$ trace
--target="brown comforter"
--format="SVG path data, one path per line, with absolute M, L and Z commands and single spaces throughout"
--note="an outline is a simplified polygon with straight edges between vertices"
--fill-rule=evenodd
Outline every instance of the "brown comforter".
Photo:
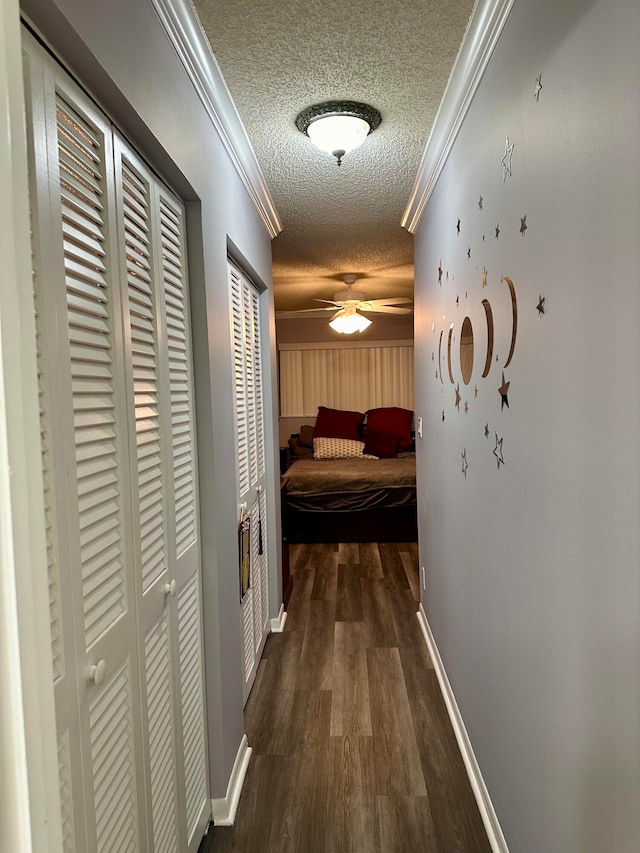
M 391 459 L 296 460 L 282 477 L 287 484 L 287 500 L 291 508 L 302 510 L 327 511 L 364 509 L 375 506 L 402 506 L 416 503 L 416 483 L 415 454 L 407 454 Z

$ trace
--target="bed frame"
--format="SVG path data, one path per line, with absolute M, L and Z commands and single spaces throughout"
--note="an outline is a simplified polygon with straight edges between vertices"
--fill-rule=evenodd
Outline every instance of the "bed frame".
M 282 522 L 283 536 L 288 543 L 390 542 L 418 542 L 416 504 L 387 507 L 376 507 L 355 511 L 320 511 L 293 509 L 288 505 L 286 485 L 281 487 L 282 505 Z M 293 448 L 291 442 L 297 442 L 300 433 L 293 433 L 290 438 L 288 448 L 281 448 L 281 475 L 295 460 L 291 452 Z
M 386 542 L 417 542 L 417 505 L 367 509 L 359 511 L 339 512 L 330 511 L 322 512 L 303 511 L 290 508 L 285 501 L 283 507 L 283 530 L 288 543 Z

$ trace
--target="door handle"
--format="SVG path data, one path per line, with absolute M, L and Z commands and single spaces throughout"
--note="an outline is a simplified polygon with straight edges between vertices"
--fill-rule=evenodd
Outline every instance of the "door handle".
M 89 681 L 98 686 L 102 684 L 106 675 L 107 666 L 106 661 L 102 658 L 98 663 L 90 666 L 88 675 Z

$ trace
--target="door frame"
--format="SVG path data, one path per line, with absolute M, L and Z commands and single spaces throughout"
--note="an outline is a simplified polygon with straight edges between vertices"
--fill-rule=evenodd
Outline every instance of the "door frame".
M 19 0 L 0 0 L 0 97 L 4 117 L 0 125 L 0 181 L 6 192 L 0 194 L 0 249 L 3 259 L 3 283 L 0 289 L 0 544 L 0 676 L 3 686 L 0 696 L 0 772 L 5 780 L 3 820 L 0 826 L 0 847 L 21 853 L 33 850 L 63 851 L 58 778 L 53 680 L 49 631 L 41 628 L 49 624 L 45 532 L 36 357 L 36 345 L 31 268 L 27 143 L 24 119 L 24 91 Z

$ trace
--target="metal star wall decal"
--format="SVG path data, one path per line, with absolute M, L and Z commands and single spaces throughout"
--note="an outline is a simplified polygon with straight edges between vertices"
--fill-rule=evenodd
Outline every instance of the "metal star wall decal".
M 480 195 L 478 205 L 480 210 L 484 209 L 483 208 L 483 197 L 481 196 Z
M 457 220 L 457 224 L 456 229 L 457 227 L 457 232 L 459 235 L 461 228 L 461 221 L 459 217 Z
M 540 316 L 545 313 L 545 303 L 546 297 L 545 297 L 541 295 L 539 297 L 539 301 L 536 307 Z
M 542 75 L 540 74 L 537 79 L 533 97 L 538 101 L 539 101 L 540 92 L 543 87 L 542 86 L 541 81 L 541 77 Z
M 501 396 L 501 408 L 503 410 L 505 403 L 509 409 L 508 393 L 510 384 L 510 381 L 505 381 L 504 371 L 502 371 L 502 385 L 498 390 Z
M 500 230 L 499 225 L 499 223 L 498 223 L 495 228 L 495 238 L 496 240 L 499 239 Z
M 469 245 L 467 252 L 467 256 L 470 261 L 471 255 L 471 249 Z
M 459 382 L 455 389 L 455 405 L 458 410 L 460 406 L 461 396 L 459 392 Z
M 477 398 L 478 396 L 478 389 L 477 384 L 474 389 L 474 398 Z
M 514 146 L 514 143 L 509 144 L 509 136 L 506 136 L 505 151 L 503 158 L 501 160 L 503 167 L 503 183 L 505 183 L 507 176 L 512 176 L 511 163 Z
M 483 232 L 482 239 L 484 243 L 485 240 L 485 235 Z
M 521 218 L 520 232 L 524 237 L 524 233 L 527 229 L 526 218 L 526 214 L 525 216 Z
M 456 305 L 459 306 L 459 296 L 457 296 L 456 299 Z
M 445 412 L 446 411 L 442 410 L 442 422 L 446 421 L 445 420 Z
M 438 371 L 436 368 L 435 373 L 435 378 L 438 379 Z
M 466 400 L 465 403 L 464 408 L 465 414 L 468 413 L 469 408 L 468 403 Z
M 468 464 L 466 456 L 466 447 L 461 454 L 462 462 L 462 468 L 461 468 L 466 480 L 467 474 Z
M 505 463 L 503 455 L 503 437 L 498 438 L 497 432 L 495 435 L 496 444 L 493 453 L 497 460 L 497 467 L 500 471 L 500 465 Z
M 481 276 L 482 286 L 483 288 L 487 286 L 487 272 L 486 267 L 483 267 L 483 271 Z
M 484 433 L 486 438 L 488 438 L 490 433 L 488 424 L 489 423 L 485 424 Z
M 442 276 L 443 272 L 441 265 L 441 261 L 440 261 L 438 269 L 438 283 L 441 287 L 442 280 Z

